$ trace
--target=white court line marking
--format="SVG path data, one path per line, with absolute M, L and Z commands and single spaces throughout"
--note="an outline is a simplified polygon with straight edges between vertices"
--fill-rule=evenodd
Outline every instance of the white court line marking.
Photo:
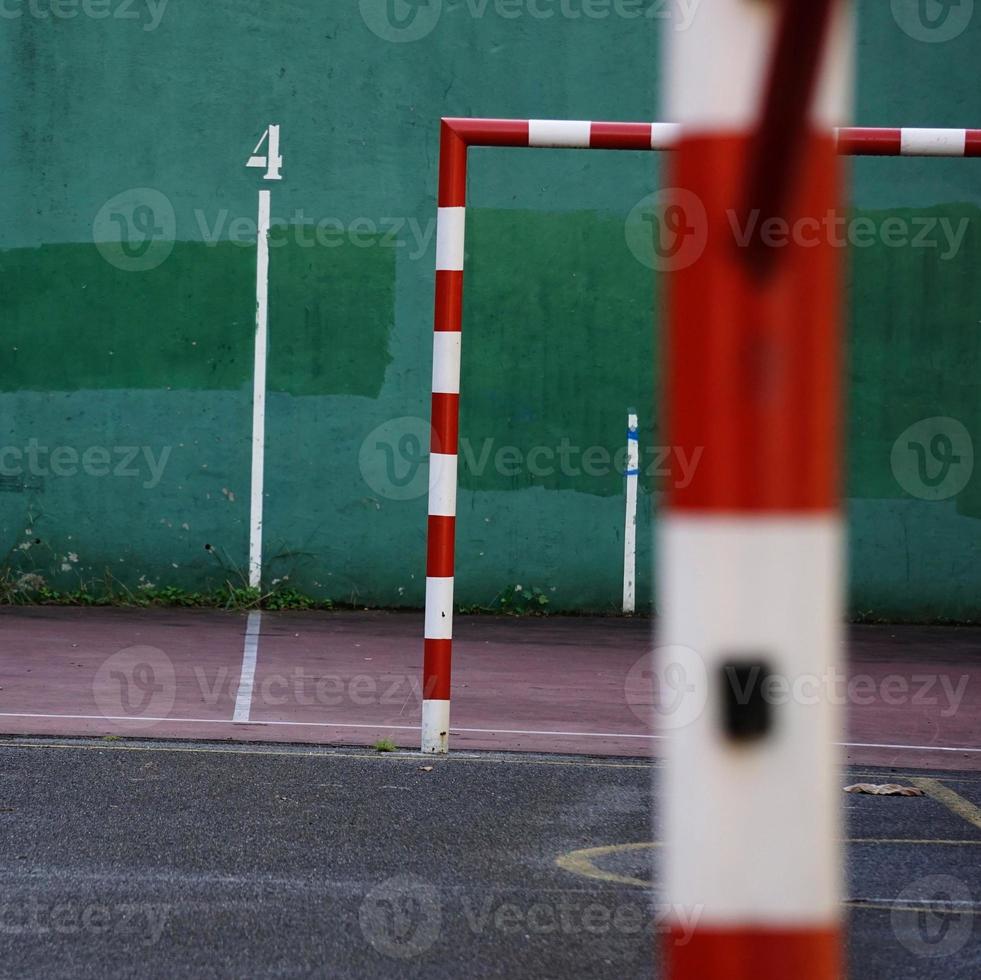
M 670 736 L 657 735 L 614 733 L 571 732 L 549 731 L 534 731 L 494 729 L 450 728 L 451 732 L 466 733 L 572 736 L 610 738 L 628 738 L 658 740 L 667 740 Z M 887 748 L 929 751 L 966 752 L 980 753 L 981 748 L 929 746 L 922 746 L 890 744 L 835 742 L 836 746 L 864 748 Z
M 259 190 L 257 229 L 256 316 L 253 389 L 253 413 L 250 508 L 249 583 L 251 588 L 259 588 L 261 584 L 264 471 L 266 372 L 268 337 L 269 238 L 270 224 L 270 190 Z
M 0 717 L 25 718 L 55 718 L 71 720 L 122 721 L 134 722 L 139 724 L 152 723 L 199 724 L 247 724 L 251 726 L 285 726 L 331 728 L 354 728 L 419 731 L 419 725 L 399 725 L 289 721 L 269 720 L 265 721 L 251 720 L 243 722 L 225 718 L 190 718 L 182 717 L 128 716 L 89 715 L 77 714 L 0 712 Z
M 657 740 L 665 740 L 668 736 L 644 734 L 576 732 L 564 731 L 536 731 L 497 729 L 456 728 L 451 726 L 451 732 L 459 733 L 502 734 L 593 737 L 602 738 L 623 738 Z
M 835 743 L 835 744 L 846 747 L 900 749 L 926 751 L 959 752 L 977 753 L 981 752 L 981 748 L 961 746 L 919 746 L 903 744 L 859 743 L 846 743 Z
M 242 666 L 233 719 L 234 722 L 249 722 L 253 693 L 261 620 L 261 612 L 256 610 L 249 613 L 245 637 Z
M 253 726 L 278 726 L 399 730 L 419 732 L 419 725 L 404 725 L 327 722 L 284 721 L 276 720 L 238 722 L 234 719 L 126 716 L 120 716 L 44 713 L 0 712 L 0 717 L 19 718 L 54 718 L 71 720 L 124 721 L 142 723 L 153 722 L 183 724 L 223 724 L 244 723 Z M 669 736 L 640 734 L 583 732 L 461 728 L 451 727 L 451 733 L 464 734 L 506 734 L 596 738 L 622 738 L 656 740 L 666 740 Z M 917 751 L 981 753 L 981 748 L 961 746 L 924 746 L 903 744 L 835 742 L 837 746 L 853 748 L 882 748 Z
M 846 900 L 844 904 L 878 903 L 899 911 L 919 911 L 929 909 L 938 909 L 943 911 L 953 906 L 972 911 L 981 911 L 981 904 L 968 900 L 937 899 L 909 900 L 898 900 L 894 898 L 882 898 L 872 897 Z

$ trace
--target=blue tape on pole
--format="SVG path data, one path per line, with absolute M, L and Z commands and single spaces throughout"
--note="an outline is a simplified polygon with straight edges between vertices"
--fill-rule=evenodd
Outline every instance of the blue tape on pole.
M 626 476 L 639 476 L 639 470 L 635 468 L 636 469 L 628 469 L 626 472 Z
M 638 441 L 638 433 L 634 430 L 628 430 L 627 436 L 629 441 Z

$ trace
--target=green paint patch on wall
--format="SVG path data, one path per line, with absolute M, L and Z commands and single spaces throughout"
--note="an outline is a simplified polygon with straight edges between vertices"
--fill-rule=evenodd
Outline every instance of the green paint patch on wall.
M 164 390 L 251 390 L 255 320 L 255 248 L 227 242 L 212 244 L 178 242 L 157 267 L 141 271 L 123 270 L 108 262 L 94 245 L 69 244 L 0 251 L 0 306 L 5 310 L 1 391 Z M 303 247 L 282 227 L 271 232 L 269 388 L 295 394 L 354 394 L 378 397 L 389 361 L 388 340 L 394 317 L 395 250 L 376 246 Z
M 299 237 L 294 226 L 274 226 L 270 233 L 270 335 L 268 388 L 297 395 L 346 394 L 377 398 L 381 391 L 386 369 L 391 360 L 389 341 L 394 324 L 396 250 L 385 243 L 383 236 L 359 236 L 360 246 L 348 241 L 333 247 L 311 243 L 309 236 Z
M 67 244 L 0 252 L 0 302 L 5 310 L 2 390 L 66 391 L 121 389 L 237 389 L 248 383 L 252 373 L 252 340 L 254 331 L 255 251 L 226 243 L 214 245 L 178 243 L 159 266 L 145 271 L 125 271 L 110 264 L 93 245 Z
M 545 214 L 539 212 L 471 210 L 465 308 L 461 425 L 461 486 L 477 490 L 517 489 L 532 486 L 607 495 L 622 494 L 622 479 L 616 465 L 627 406 L 641 410 L 644 486 L 655 490 L 659 420 L 651 417 L 661 322 L 655 276 L 626 248 L 623 218 L 589 212 Z M 909 427 L 926 419 L 951 418 L 970 433 L 981 431 L 981 252 L 981 209 L 967 203 L 918 209 L 852 210 L 836 233 L 848 239 L 849 281 L 847 496 L 854 499 L 917 499 L 896 473 L 891 451 Z M 960 462 L 974 470 L 955 498 L 958 514 L 981 517 L 981 468 L 965 453 Z M 946 464 L 924 443 L 923 454 L 927 489 Z
M 975 205 L 948 205 L 912 210 L 856 211 L 851 214 L 853 230 L 860 219 L 871 232 L 850 248 L 850 273 L 847 494 L 851 498 L 913 498 L 917 490 L 912 468 L 921 462 L 899 456 L 900 468 L 892 464 L 893 446 L 900 442 L 899 452 L 911 452 L 908 443 L 920 439 L 914 431 L 908 441 L 903 433 L 922 420 L 945 418 L 954 422 L 933 425 L 940 432 L 962 426 L 970 433 L 981 432 L 981 276 L 981 211 Z M 981 474 L 976 466 L 966 485 L 956 495 L 958 513 L 981 518 Z M 930 482 L 940 478 L 944 460 L 934 457 L 929 438 L 920 451 L 927 495 Z M 959 465 L 974 465 L 959 446 Z M 896 469 L 909 469 L 911 476 L 897 479 Z
M 539 487 L 608 496 L 622 494 L 628 407 L 640 411 L 643 446 L 650 446 L 654 356 L 654 273 L 635 258 L 626 245 L 623 217 L 592 212 L 555 213 L 472 209 L 468 214 L 469 249 L 465 293 L 461 412 L 460 486 L 485 491 Z M 642 472 L 656 461 L 647 453 Z

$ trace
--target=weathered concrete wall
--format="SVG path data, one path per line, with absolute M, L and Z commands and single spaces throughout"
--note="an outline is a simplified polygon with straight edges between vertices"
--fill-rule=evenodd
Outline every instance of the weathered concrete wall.
M 0 22 L 0 160 L 8 189 L 0 198 L 0 447 L 0 541 L 9 565 L 67 589 L 110 572 L 124 583 L 206 587 L 247 565 L 257 172 L 243 164 L 267 123 L 281 124 L 285 179 L 273 187 L 265 546 L 268 582 L 285 577 L 308 593 L 369 603 L 419 605 L 423 595 L 426 470 L 422 456 L 430 371 L 435 165 L 439 115 L 645 119 L 657 115 L 658 34 L 705 12 L 694 4 L 644 4 L 653 17 L 628 20 L 631 4 L 449 2 L 409 3 L 222 0 L 62 5 L 77 16 L 41 16 L 50 6 L 5 0 Z M 653 411 L 657 353 L 651 318 L 658 282 L 637 239 L 647 197 L 658 185 L 658 163 L 648 154 L 488 151 L 472 153 L 457 592 L 461 603 L 487 602 L 510 583 L 545 589 L 554 608 L 612 608 L 620 595 L 623 506 L 617 463 L 628 407 L 640 409 L 646 463 L 656 466 L 659 429 Z M 914 617 L 981 615 L 981 475 L 974 472 L 972 441 L 980 429 L 981 165 L 969 161 L 875 160 L 854 163 L 854 207 L 873 227 L 852 249 L 849 487 L 853 609 Z M 919 39 L 915 0 L 862 5 L 859 124 L 981 125 L 981 94 L 975 85 L 981 10 L 951 40 Z M 640 528 L 640 593 L 649 595 L 653 476 L 644 476 Z M 925 246 L 896 245 L 882 222 L 895 217 Z

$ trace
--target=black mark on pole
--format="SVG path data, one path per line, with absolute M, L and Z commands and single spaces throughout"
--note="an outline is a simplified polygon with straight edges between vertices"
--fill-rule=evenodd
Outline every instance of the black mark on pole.
M 766 697 L 765 687 L 772 673 L 770 666 L 765 660 L 747 658 L 727 661 L 720 667 L 720 680 L 722 716 L 721 720 L 723 731 L 731 740 L 744 741 L 765 737 L 770 731 L 772 726 L 772 708 Z

